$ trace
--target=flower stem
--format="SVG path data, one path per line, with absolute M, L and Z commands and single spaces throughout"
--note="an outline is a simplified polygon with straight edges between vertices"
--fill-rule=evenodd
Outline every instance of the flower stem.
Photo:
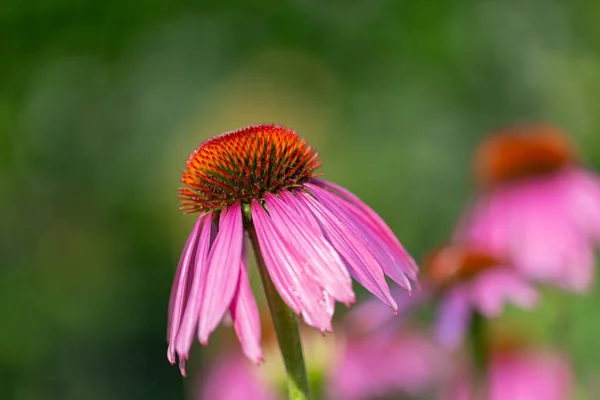
M 487 390 L 486 385 L 489 359 L 487 338 L 486 335 L 486 324 L 485 318 L 479 312 L 474 312 L 470 325 L 469 340 L 471 347 L 471 355 L 473 363 L 475 377 L 474 381 L 475 399 L 482 400 L 486 399 L 486 394 Z
M 311 400 L 312 398 L 309 387 L 298 324 L 297 317 L 293 311 L 287 306 L 280 296 L 273 284 L 267 270 L 260 250 L 256 233 L 251 223 L 247 228 L 253 248 L 264 289 L 274 325 L 276 334 L 286 369 L 287 377 L 289 400 Z

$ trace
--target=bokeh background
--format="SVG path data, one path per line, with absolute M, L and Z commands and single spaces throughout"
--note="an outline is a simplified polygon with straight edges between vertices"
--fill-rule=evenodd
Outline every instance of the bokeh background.
M 177 187 L 187 154 L 209 135 L 253 123 L 274 122 L 294 128 L 320 151 L 326 177 L 353 190 L 382 215 L 416 258 L 445 240 L 472 193 L 471 156 L 476 143 L 487 131 L 512 122 L 544 120 L 561 126 L 573 135 L 589 165 L 600 170 L 600 2 L 522 1 L 518 0 L 458 2 L 381 0 L 321 2 L 314 0 L 271 1 L 82 1 L 68 0 L 31 1 L 7 0 L 0 4 L 0 398 L 20 400 L 49 399 L 183 399 L 190 386 L 166 360 L 166 316 L 169 291 L 178 256 L 194 219 L 178 211 Z M 561 347 L 571 356 L 581 386 L 600 375 L 599 289 L 581 297 L 547 289 L 541 309 L 529 314 L 512 310 L 506 318 L 515 320 L 539 341 Z M 194 356 L 200 364 L 207 353 L 198 347 Z

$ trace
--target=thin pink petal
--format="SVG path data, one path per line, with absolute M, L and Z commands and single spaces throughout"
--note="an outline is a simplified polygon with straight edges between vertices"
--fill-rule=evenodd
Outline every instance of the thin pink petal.
M 343 262 L 333 247 L 328 243 L 319 230 L 314 229 L 282 200 L 271 194 L 265 194 L 264 198 L 272 220 L 291 246 L 297 249 L 302 249 L 302 255 L 305 260 L 306 273 L 313 275 L 318 283 L 337 300 L 344 303 L 352 303 L 355 299 L 350 276 Z M 283 199 L 293 195 L 288 191 L 284 190 L 279 193 Z
M 350 191 L 340 186 L 328 181 L 320 179 L 315 179 L 314 182 L 323 187 L 328 189 L 334 193 L 337 191 L 342 199 L 355 209 L 355 213 L 367 224 L 385 240 L 390 248 L 396 252 L 397 256 L 404 260 L 410 271 L 405 271 L 412 280 L 416 281 L 419 270 L 416 262 L 405 249 L 391 229 L 380 216 L 356 195 Z
M 348 203 L 341 198 L 327 191 L 309 184 L 308 186 L 316 197 L 335 213 L 340 220 L 346 222 L 349 226 L 353 226 L 357 235 L 370 244 L 373 254 L 377 259 L 385 274 L 387 275 L 398 284 L 410 292 L 411 286 L 406 274 L 414 275 L 414 271 L 410 262 L 399 254 L 401 249 L 394 249 L 390 247 L 381 233 L 376 231 L 375 228 L 369 220 L 365 218 L 363 213 L 357 210 L 357 208 Z
M 210 242 L 212 227 L 212 214 L 208 214 L 203 221 L 199 235 L 197 239 L 197 244 L 193 261 L 193 277 L 188 297 L 180 327 L 176 333 L 171 348 L 177 351 L 180 359 L 180 366 L 183 374 L 185 375 L 184 364 L 184 360 L 188 358 L 189 353 L 193 340 L 198 321 L 199 315 L 201 292 L 203 285 L 207 266 L 206 261 L 210 246 Z
M 216 328 L 232 301 L 239 278 L 240 262 L 242 254 L 242 248 L 244 237 L 241 208 L 240 203 L 236 203 L 222 210 L 219 223 L 219 231 L 212 247 L 208 260 L 208 267 L 204 289 L 202 295 L 198 336 L 201 343 L 206 345 L 210 333 Z
M 323 301 L 323 290 L 315 281 L 313 276 L 305 272 L 305 261 L 298 249 L 294 249 L 283 237 L 269 216 L 258 201 L 253 200 L 251 204 L 252 218 L 257 235 L 261 252 L 270 276 L 275 286 L 285 302 L 295 311 L 303 315 L 306 323 L 321 330 L 331 331 L 331 316 L 327 313 L 326 305 Z
M 257 363 L 263 360 L 262 351 L 260 343 L 261 335 L 261 329 L 259 313 L 249 282 L 247 270 L 248 266 L 246 253 L 244 244 L 244 249 L 240 267 L 240 275 L 237 289 L 230 307 L 230 311 L 236 333 L 246 356 L 254 362 Z
M 303 203 L 299 202 L 291 192 L 286 191 L 282 193 L 281 198 L 287 205 L 291 207 L 315 230 L 319 232 L 324 235 L 324 234 L 318 221 L 312 213 Z
M 328 240 L 343 258 L 346 262 L 350 273 L 359 283 L 378 297 L 395 311 L 397 310 L 397 305 L 392 297 L 384 275 L 380 265 L 362 239 L 356 235 L 352 228 L 348 226 L 341 221 L 326 207 L 315 198 L 307 193 L 302 191 L 297 191 L 295 198 L 310 210 L 317 219 Z
M 191 279 L 190 267 L 194 262 L 194 255 L 198 240 L 200 229 L 205 219 L 205 215 L 200 215 L 197 220 L 187 240 L 182 252 L 178 265 L 171 291 L 169 304 L 168 329 L 167 335 L 169 344 L 167 354 L 169 360 L 173 365 L 175 362 L 175 342 L 181 322 L 185 303 L 188 298 L 189 287 Z

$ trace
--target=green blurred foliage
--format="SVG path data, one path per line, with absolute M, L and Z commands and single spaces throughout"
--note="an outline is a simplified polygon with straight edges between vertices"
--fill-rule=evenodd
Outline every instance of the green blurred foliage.
M 595 110 L 600 100 L 600 3 L 548 1 L 336 1 L 294 0 L 286 2 L 206 1 L 8 1 L 0 2 L 0 260 L 0 399 L 159 399 L 184 397 L 184 386 L 177 369 L 167 363 L 165 337 L 168 296 L 175 264 L 193 218 L 179 214 L 176 189 L 187 154 L 207 136 L 247 124 L 273 121 L 296 129 L 320 150 L 325 176 L 353 190 L 382 215 L 416 258 L 446 239 L 471 194 L 470 157 L 477 140 L 490 129 L 520 120 L 543 120 L 563 126 L 580 144 L 587 162 L 600 168 L 600 114 Z M 529 324 L 540 340 L 568 349 L 583 382 L 598 374 L 600 346 L 596 340 L 598 292 L 582 298 L 550 292 L 540 311 L 513 318 Z

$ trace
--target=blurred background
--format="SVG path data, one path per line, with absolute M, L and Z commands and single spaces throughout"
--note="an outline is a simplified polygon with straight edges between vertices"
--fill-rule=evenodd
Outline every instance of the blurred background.
M 472 193 L 471 156 L 477 142 L 487 131 L 512 122 L 542 120 L 561 126 L 573 135 L 589 165 L 600 170 L 600 3 L 520 0 L 461 2 L 370 0 L 324 2 L 309 0 L 247 2 L 243 1 L 33 1 L 8 0 L 0 3 L 0 322 L 0 399 L 183 399 L 191 386 L 166 359 L 166 317 L 169 292 L 177 260 L 194 219 L 178 211 L 177 189 L 187 155 L 207 136 L 253 123 L 274 122 L 295 129 L 320 151 L 325 177 L 354 191 L 383 216 L 416 259 L 447 238 Z M 583 297 L 547 290 L 541 308 L 532 313 L 511 310 L 505 318 L 517 321 L 541 343 L 549 343 L 568 352 L 580 382 L 588 382 L 600 372 L 598 289 Z M 197 346 L 193 363 L 202 363 L 209 353 Z M 218 333 L 210 343 L 218 347 Z

